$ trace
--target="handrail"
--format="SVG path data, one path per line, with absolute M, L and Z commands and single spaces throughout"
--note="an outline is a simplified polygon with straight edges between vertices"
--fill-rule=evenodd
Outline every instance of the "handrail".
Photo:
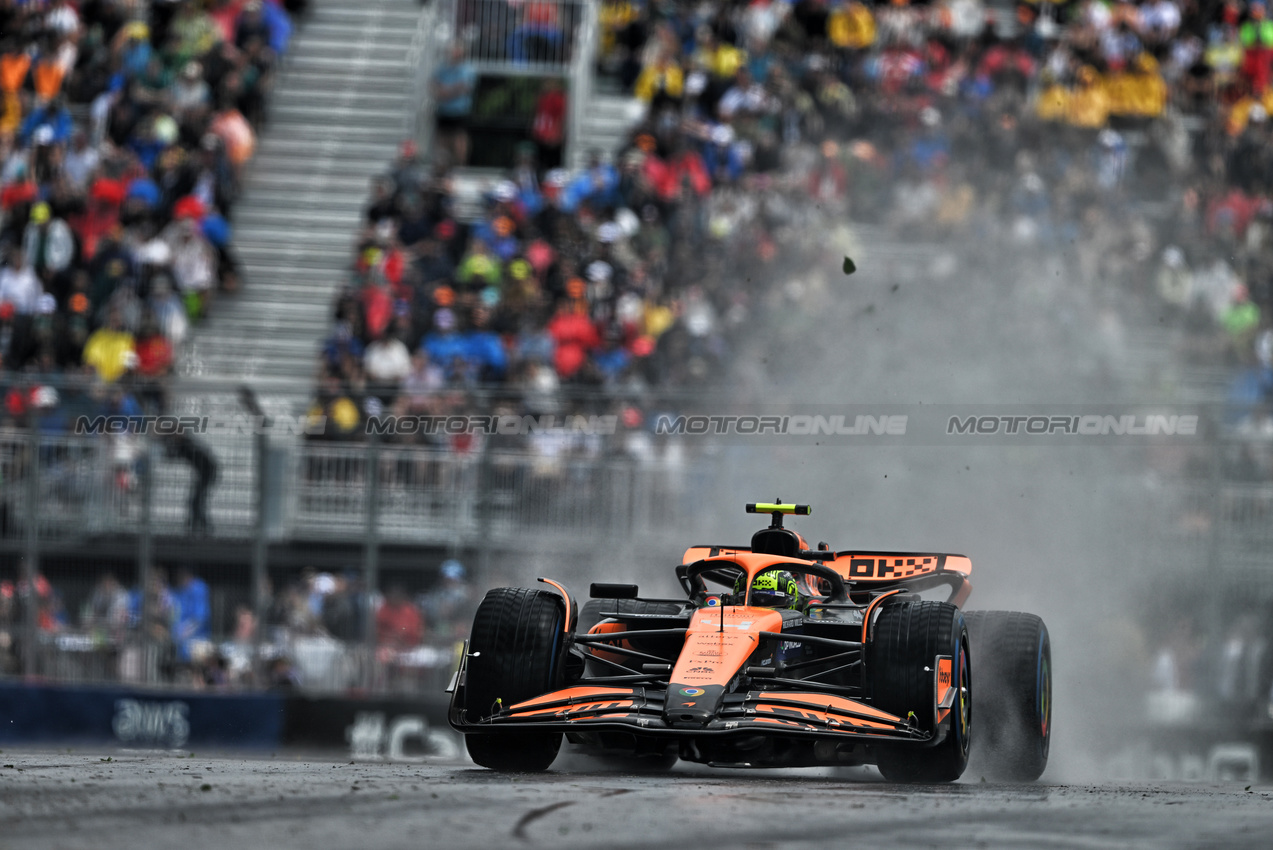
M 597 0 L 585 0 L 583 17 L 576 38 L 576 49 L 572 57 L 570 73 L 570 122 L 565 161 L 565 165 L 570 168 L 579 158 L 582 131 L 585 124 L 597 55 L 597 31 L 599 24 Z
M 427 152 L 432 142 L 434 123 L 434 107 L 431 82 L 439 57 L 453 37 L 454 0 L 435 0 L 422 8 L 413 40 L 406 59 L 408 69 L 414 69 L 414 73 L 408 77 L 408 95 L 410 106 L 406 113 L 406 135 L 413 138 L 420 152 Z

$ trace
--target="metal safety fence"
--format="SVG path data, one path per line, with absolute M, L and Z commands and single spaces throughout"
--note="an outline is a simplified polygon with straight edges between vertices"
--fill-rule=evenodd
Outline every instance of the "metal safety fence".
M 63 682 L 141 684 L 223 689 L 302 688 L 309 692 L 414 693 L 443 687 L 480 594 L 472 570 L 502 551 L 565 550 L 676 527 L 684 499 L 685 464 L 672 457 L 633 458 L 562 448 L 542 451 L 497 449 L 481 443 L 466 451 L 380 442 L 336 443 L 308 440 L 292 432 L 229 428 L 179 440 L 156 433 L 79 433 L 0 430 L 0 674 Z M 343 546 L 344 565 L 270 561 L 270 549 L 316 547 Z M 406 546 L 428 553 L 411 570 L 380 558 L 382 548 Z M 457 561 L 438 567 L 445 554 L 470 554 L 468 570 Z
M 512 449 L 486 438 L 451 447 L 375 438 L 350 443 L 312 439 L 291 429 L 225 427 L 179 444 L 162 435 L 0 430 L 0 674 L 55 680 L 252 688 L 295 687 L 324 692 L 411 692 L 443 685 L 484 582 L 500 571 L 500 558 L 537 552 L 555 562 L 640 539 L 684 538 L 700 521 L 696 500 L 722 472 L 710 453 L 690 454 L 671 442 L 625 453 L 623 440 L 529 440 Z M 1127 528 L 1127 557 L 1153 562 L 1164 578 L 1202 574 L 1243 578 L 1239 586 L 1256 595 L 1273 593 L 1267 561 L 1273 538 L 1273 440 L 1229 433 L 1176 462 L 1188 471 L 1149 482 L 1129 478 L 1119 503 L 1144 505 L 1144 522 Z
M 571 64 L 586 3 L 581 0 L 441 0 L 438 13 L 441 20 L 451 22 L 456 38 L 463 45 L 466 59 L 486 71 L 513 71 L 564 72 Z

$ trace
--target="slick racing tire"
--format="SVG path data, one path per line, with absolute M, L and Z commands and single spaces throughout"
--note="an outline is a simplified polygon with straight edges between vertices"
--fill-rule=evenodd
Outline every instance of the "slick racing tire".
M 1050 746 L 1052 695 L 1050 640 L 1047 628 L 1039 616 L 1027 613 L 1003 611 L 976 611 L 965 614 L 978 674 L 978 687 L 973 698 L 974 710 L 978 718 L 977 744 L 972 769 L 993 780 L 1023 782 L 1037 781 L 1046 768 Z
M 903 718 L 914 711 L 917 728 L 931 734 L 937 734 L 935 657 L 951 657 L 955 694 L 944 739 L 934 746 L 881 743 L 877 751 L 877 768 L 887 780 L 897 782 L 951 782 L 961 777 L 969 759 L 973 706 L 971 702 L 972 684 L 968 633 L 961 610 L 949 603 L 917 600 L 886 604 L 878 616 L 867 652 L 874 706 Z
M 477 609 L 471 634 L 464 697 L 466 713 L 470 722 L 554 689 L 560 684 L 563 670 L 564 612 L 559 596 L 546 591 L 499 587 L 488 592 Z M 561 746 L 561 733 L 518 733 L 466 734 L 465 741 L 469 755 L 476 764 L 499 771 L 544 771 L 552 764 Z

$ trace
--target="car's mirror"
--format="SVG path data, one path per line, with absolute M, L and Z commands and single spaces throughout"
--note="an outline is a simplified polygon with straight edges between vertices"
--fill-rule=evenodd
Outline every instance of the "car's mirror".
M 594 582 L 590 586 L 590 597 L 594 599 L 633 599 L 638 597 L 638 586 L 633 584 L 601 583 Z

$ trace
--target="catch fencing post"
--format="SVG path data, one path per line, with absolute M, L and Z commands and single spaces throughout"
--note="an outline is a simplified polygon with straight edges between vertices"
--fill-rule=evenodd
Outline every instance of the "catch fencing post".
M 138 538 L 138 566 L 143 588 L 150 574 L 153 564 L 152 531 L 155 464 L 156 460 L 150 441 L 143 438 L 140 451 L 141 471 L 141 507 L 140 530 Z
M 26 582 L 27 594 L 24 610 L 22 663 L 24 675 L 29 677 L 36 674 L 37 649 L 36 645 L 37 635 L 38 600 L 36 585 L 36 578 L 39 572 L 39 463 L 40 440 L 37 426 L 33 422 L 28 435 L 27 504 L 27 530 L 23 563 L 24 567 L 22 578 Z
M 366 486 L 364 548 L 363 566 L 365 587 L 364 592 L 367 607 L 364 639 L 369 650 L 374 654 L 376 639 L 376 624 L 375 595 L 378 589 L 379 511 L 379 493 L 380 435 L 373 429 L 369 429 L 366 456 L 367 469 L 365 475 Z
M 255 501 L 254 534 L 251 570 L 253 587 L 253 607 L 255 622 L 252 651 L 254 672 L 260 664 L 260 649 L 268 602 L 266 595 L 268 549 L 266 533 L 267 473 L 269 439 L 263 421 L 254 437 L 255 459 Z
M 483 440 L 479 461 L 477 503 L 478 517 L 479 573 L 482 580 L 489 580 L 492 555 L 491 531 L 493 506 L 491 497 L 493 469 L 493 458 L 489 437 Z M 459 539 L 454 539 L 451 557 L 458 557 Z
M 239 389 L 240 402 L 258 424 L 254 436 L 254 483 L 255 497 L 254 534 L 251 569 L 253 588 L 253 607 L 255 626 L 252 642 L 252 669 L 259 681 L 262 635 L 269 602 L 266 595 L 268 547 L 266 533 L 267 474 L 270 420 L 265 416 L 254 391 L 244 384 Z

